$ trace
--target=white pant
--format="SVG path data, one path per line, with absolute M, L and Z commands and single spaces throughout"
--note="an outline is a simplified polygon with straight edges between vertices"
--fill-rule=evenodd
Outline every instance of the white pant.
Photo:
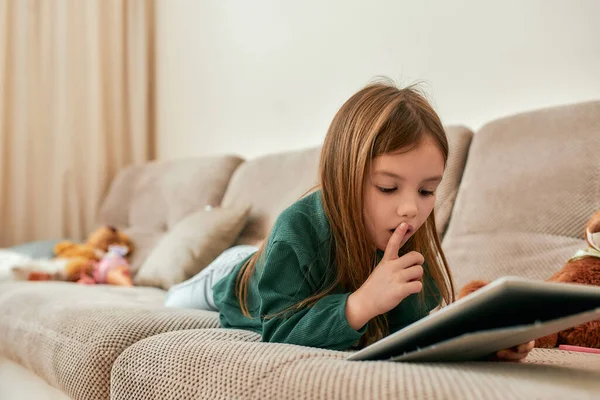
M 241 245 L 232 247 L 220 254 L 213 262 L 192 278 L 170 288 L 165 299 L 165 307 L 190 308 L 215 311 L 219 311 L 214 302 L 213 293 L 212 289 L 215 284 L 234 270 L 236 266 L 251 254 L 257 251 L 258 247 L 247 245 Z

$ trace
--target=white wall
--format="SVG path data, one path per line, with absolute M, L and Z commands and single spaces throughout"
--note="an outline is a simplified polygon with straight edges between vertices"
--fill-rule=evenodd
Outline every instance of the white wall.
M 403 85 L 422 79 L 444 124 L 461 123 L 476 129 L 490 119 L 515 112 L 547 106 L 600 98 L 600 0 L 427 1 L 271 0 L 160 0 L 157 9 L 157 109 L 158 155 L 161 159 L 220 153 L 235 153 L 250 157 L 271 152 L 320 144 L 335 112 L 349 96 L 377 75 L 387 75 Z

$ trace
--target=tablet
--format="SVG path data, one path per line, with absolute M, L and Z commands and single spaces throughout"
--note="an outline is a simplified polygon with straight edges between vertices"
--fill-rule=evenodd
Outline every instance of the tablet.
M 492 282 L 483 288 L 424 318 L 392 334 L 349 356 L 348 360 L 435 361 L 471 361 L 485 359 L 499 351 L 594 320 L 600 320 L 600 287 L 576 284 L 546 282 L 517 277 L 502 277 Z

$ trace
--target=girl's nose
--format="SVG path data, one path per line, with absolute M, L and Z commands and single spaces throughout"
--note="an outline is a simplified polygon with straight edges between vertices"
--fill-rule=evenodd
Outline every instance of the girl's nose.
M 398 204 L 397 208 L 397 212 L 398 216 L 411 220 L 410 219 L 417 217 L 417 211 L 418 209 L 415 201 L 413 200 L 408 200 L 402 202 Z

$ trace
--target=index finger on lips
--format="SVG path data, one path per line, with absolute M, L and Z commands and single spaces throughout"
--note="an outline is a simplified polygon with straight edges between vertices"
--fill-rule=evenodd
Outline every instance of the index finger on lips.
M 387 243 L 383 258 L 383 260 L 390 260 L 399 259 L 398 254 L 402 240 L 407 229 L 408 229 L 408 225 L 405 223 L 401 223 L 395 230 Z

